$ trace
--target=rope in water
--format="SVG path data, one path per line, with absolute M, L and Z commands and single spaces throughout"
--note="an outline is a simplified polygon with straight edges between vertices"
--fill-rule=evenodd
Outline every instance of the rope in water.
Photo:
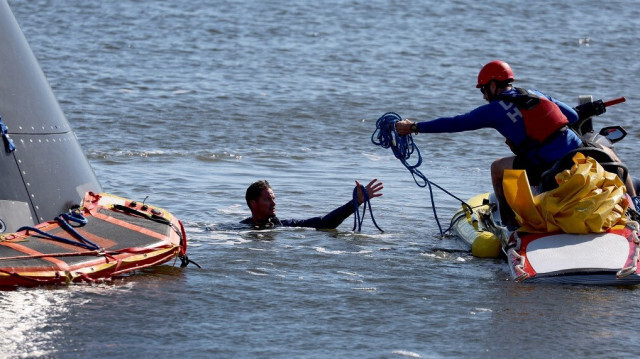
M 354 208 L 354 225 L 352 230 L 355 231 L 357 227 L 358 232 L 360 232 L 366 214 L 367 208 L 369 208 L 370 216 L 375 226 L 379 231 L 384 232 L 377 224 L 373 215 L 372 207 L 370 203 L 370 199 L 368 193 L 366 189 L 363 185 L 359 185 L 362 191 L 364 196 L 364 205 L 362 215 L 360 215 L 359 208 L 357 190 L 358 190 L 358 186 L 355 187 L 353 191 L 353 201 L 352 201 Z
M 432 186 L 436 187 L 462 203 L 462 205 L 471 208 L 466 202 L 451 193 L 442 187 L 429 180 L 418 168 L 422 163 L 422 157 L 419 149 L 413 140 L 411 134 L 405 135 L 399 135 L 396 130 L 395 125 L 398 122 L 403 120 L 396 112 L 387 112 L 378 119 L 376 123 L 376 130 L 372 133 L 371 142 L 384 148 L 391 148 L 395 156 L 409 171 L 412 175 L 416 184 L 420 187 L 429 187 L 430 197 L 433 213 L 441 235 L 442 236 L 452 228 L 450 227 L 444 231 L 443 230 L 438 217 L 434 199 Z M 410 164 L 409 160 L 415 152 L 417 159 L 415 164 Z M 419 178 L 423 182 L 418 182 Z

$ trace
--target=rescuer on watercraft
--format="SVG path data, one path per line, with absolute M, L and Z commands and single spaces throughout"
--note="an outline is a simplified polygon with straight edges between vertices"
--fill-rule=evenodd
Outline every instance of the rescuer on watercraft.
M 407 119 L 396 123 L 396 131 L 401 135 L 412 133 L 440 133 L 468 131 L 484 128 L 494 128 L 504 136 L 515 156 L 500 158 L 492 163 L 491 172 L 494 191 L 499 200 L 503 219 L 511 219 L 514 215 L 505 211 L 508 206 L 505 201 L 502 183 L 505 169 L 525 169 L 531 185 L 537 185 L 543 172 L 552 167 L 555 162 L 571 151 L 585 145 L 580 137 L 569 127 L 581 118 L 602 114 L 605 110 L 604 106 L 591 108 L 592 113 L 579 115 L 573 108 L 539 91 L 513 87 L 514 75 L 512 69 L 506 62 L 495 60 L 485 65 L 478 74 L 477 88 L 479 88 L 488 104 L 479 107 L 467 113 L 451 117 L 444 117 L 429 121 L 415 123 Z M 629 177 L 627 186 L 627 190 L 632 197 L 636 193 Z M 615 160 L 619 160 L 613 151 L 607 151 Z
M 292 227 L 306 227 L 318 229 L 334 229 L 338 226 L 355 211 L 354 204 L 350 201 L 332 211 L 327 215 L 303 219 L 289 219 L 281 220 L 276 217 L 276 208 L 275 195 L 268 181 L 264 180 L 260 180 L 252 184 L 247 188 L 245 197 L 247 204 L 251 211 L 252 216 L 239 223 L 250 225 L 257 229 L 263 229 L 277 226 Z M 367 192 L 368 198 L 372 198 L 382 196 L 383 183 L 374 178 L 364 187 L 356 180 L 357 201 L 360 206 L 365 200 L 365 196 L 363 192 L 363 187 Z

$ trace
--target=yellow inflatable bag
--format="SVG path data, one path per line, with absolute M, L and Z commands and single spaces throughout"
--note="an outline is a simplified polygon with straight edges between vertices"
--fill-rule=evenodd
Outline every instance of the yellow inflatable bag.
M 613 173 L 605 171 L 599 163 L 590 157 L 586 157 L 581 153 L 577 153 L 573 158 L 574 164 L 570 170 L 565 170 L 554 177 L 559 185 L 556 189 L 533 196 L 526 174 L 524 170 L 505 170 L 503 185 L 506 200 L 515 213 L 517 221 L 522 227 L 518 230 L 532 233 L 549 232 L 559 232 L 579 234 L 603 232 L 617 224 L 624 225 L 626 221 L 625 212 L 629 204 L 626 197 L 626 188 L 619 177 Z

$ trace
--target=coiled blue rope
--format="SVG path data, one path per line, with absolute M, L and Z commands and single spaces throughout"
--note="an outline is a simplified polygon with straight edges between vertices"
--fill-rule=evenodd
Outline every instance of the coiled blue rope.
M 88 222 L 86 218 L 78 211 L 72 211 L 70 212 L 61 214 L 55 218 L 61 227 L 78 239 L 78 241 L 74 241 L 69 239 L 51 234 L 43 231 L 35 227 L 28 226 L 24 226 L 18 229 L 17 232 L 24 230 L 32 231 L 48 238 L 54 240 L 68 244 L 82 247 L 91 250 L 100 250 L 99 246 L 87 239 L 76 231 L 68 222 L 74 222 L 82 226 L 86 225 Z
M 352 202 L 354 207 L 354 225 L 352 230 L 355 231 L 357 227 L 358 232 L 362 231 L 361 230 L 362 224 L 366 215 L 367 207 L 369 208 L 370 216 L 375 226 L 379 231 L 384 232 L 377 224 L 374 217 L 370 200 L 368 193 L 366 189 L 363 185 L 359 186 L 361 188 L 364 196 L 363 209 L 362 215 L 360 215 L 359 208 L 357 192 L 358 186 L 356 186 L 353 191 L 353 198 Z
M 431 203 L 435 219 L 442 237 L 451 227 L 444 231 L 443 230 L 438 217 L 434 199 L 432 185 L 438 188 L 459 201 L 465 206 L 470 207 L 467 203 L 445 189 L 429 180 L 418 168 L 422 163 L 422 157 L 419 149 L 413 140 L 411 134 L 402 136 L 397 133 L 395 125 L 398 122 L 403 120 L 396 112 L 387 112 L 378 119 L 376 123 L 376 128 L 372 135 L 371 140 L 373 144 L 378 145 L 384 148 L 391 148 L 396 158 L 409 170 L 413 177 L 416 184 L 420 187 L 429 187 Z M 417 157 L 415 164 L 409 164 L 409 158 L 415 153 Z M 422 182 L 418 182 L 418 178 L 422 180 Z
M 422 157 L 419 149 L 415 144 L 411 135 L 402 136 L 398 134 L 395 128 L 395 124 L 403 119 L 396 112 L 387 112 L 376 121 L 376 129 L 372 135 L 371 139 L 373 144 L 378 145 L 384 148 L 391 148 L 396 158 L 400 160 L 403 165 L 410 171 L 416 183 L 419 187 L 426 187 L 429 183 L 428 179 L 418 169 L 422 162 Z M 415 164 L 411 165 L 408 161 L 414 152 L 417 154 L 417 160 Z M 422 178 L 423 184 L 419 183 L 417 177 Z

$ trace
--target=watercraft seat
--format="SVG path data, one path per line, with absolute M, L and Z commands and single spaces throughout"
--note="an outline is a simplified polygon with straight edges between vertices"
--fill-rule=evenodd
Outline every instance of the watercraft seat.
M 622 163 L 612 158 L 608 153 L 601 149 L 596 147 L 582 147 L 569 152 L 563 157 L 555 163 L 553 167 L 546 171 L 542 174 L 540 183 L 542 192 L 548 191 L 559 187 L 554 177 L 559 173 L 570 168 L 574 165 L 573 158 L 576 153 L 580 152 L 586 156 L 591 157 L 597 161 L 605 170 L 616 174 L 622 179 L 623 183 L 626 181 L 628 174 L 628 168 Z

